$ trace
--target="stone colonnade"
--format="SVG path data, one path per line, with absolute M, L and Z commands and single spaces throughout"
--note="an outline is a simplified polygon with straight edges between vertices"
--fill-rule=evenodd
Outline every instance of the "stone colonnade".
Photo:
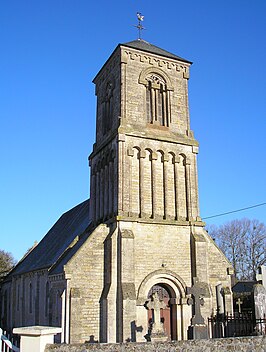
M 113 216 L 114 212 L 116 182 L 114 177 L 115 173 L 115 154 L 114 150 L 108 151 L 102 159 L 98 158 L 92 167 L 91 184 L 91 218 L 97 221 L 101 220 L 103 221 Z
M 165 152 L 161 150 L 142 149 L 136 146 L 127 150 L 127 156 L 129 157 L 127 175 L 129 187 L 124 191 L 128 193 L 128 205 L 129 215 L 133 216 L 136 215 L 141 218 L 159 218 L 173 220 L 190 220 L 197 217 L 193 208 L 197 202 L 197 198 L 192 205 L 192 189 L 196 187 L 191 182 L 191 161 L 184 153 Z

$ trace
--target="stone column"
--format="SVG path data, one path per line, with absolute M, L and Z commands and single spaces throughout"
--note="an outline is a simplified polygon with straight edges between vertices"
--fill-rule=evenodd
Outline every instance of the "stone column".
M 109 163 L 109 212 L 111 217 L 113 216 L 114 206 L 114 177 L 113 172 L 114 174 L 114 161 L 112 158 Z
M 169 126 L 168 116 L 167 111 L 167 92 L 164 90 L 163 89 L 162 96 L 162 115 L 163 125 L 168 126 Z
M 96 182 L 95 167 L 92 167 L 91 172 L 92 172 L 91 179 L 91 185 L 90 189 L 91 199 L 91 219 L 94 220 L 96 219 Z
M 121 243 L 121 263 L 120 261 L 121 269 L 121 287 L 122 297 L 121 301 L 122 307 L 123 334 L 123 341 L 130 339 L 132 343 L 136 341 L 136 330 L 137 328 L 135 324 L 136 320 L 136 300 L 135 277 L 135 272 L 132 268 L 135 262 L 134 243 L 134 234 L 132 230 L 124 229 L 120 229 Z
M 168 188 L 168 155 L 163 154 L 163 185 L 164 203 L 164 219 L 167 219 L 169 212 L 169 205 Z
M 118 159 L 119 157 L 118 164 L 118 174 L 119 176 L 117 181 L 118 189 L 118 214 L 123 214 L 124 212 L 125 192 L 125 186 L 124 188 L 125 180 L 125 135 L 121 134 L 119 134 L 118 139 L 119 137 L 118 144 Z
M 151 159 L 152 177 L 152 181 L 151 179 L 152 185 L 152 218 L 155 218 L 157 214 L 157 202 L 156 183 L 157 175 L 156 168 L 157 153 L 152 151 Z
M 151 109 L 152 119 L 152 123 L 155 123 L 156 119 L 154 118 L 156 118 L 155 109 L 155 92 L 153 88 L 151 88 Z
M 62 301 L 61 314 L 61 325 L 62 329 L 61 338 L 61 343 L 64 343 L 65 337 L 66 318 L 66 290 L 65 288 L 61 296 Z
M 64 338 L 63 342 L 65 343 L 69 343 L 70 331 L 70 307 L 71 301 L 70 303 L 71 298 L 70 293 L 70 277 L 66 277 L 66 281 L 65 298 L 65 325 L 64 334 L 63 338 Z M 62 338 L 61 339 L 62 341 Z
M 126 80 L 127 62 L 127 57 L 123 55 L 123 57 L 121 57 L 121 117 L 122 119 L 126 119 L 127 116 L 126 111 L 126 84 L 127 80 Z
M 128 148 L 127 150 L 128 162 L 128 179 L 129 177 L 128 184 L 128 215 L 131 216 L 132 216 L 132 162 L 134 154 L 134 152 L 132 148 Z
M 144 159 L 146 155 L 145 150 L 144 150 L 139 151 L 139 194 L 140 200 L 139 198 L 140 206 L 140 212 L 139 216 L 142 217 L 143 217 L 145 212 L 144 209 L 145 190 L 144 187 Z
M 167 91 L 167 116 L 169 124 L 170 126 L 171 120 L 171 111 L 170 96 L 170 91 Z
M 185 163 L 185 169 L 186 185 L 186 189 L 187 207 L 187 219 L 190 220 L 192 219 L 191 208 L 192 210 L 191 203 L 191 186 L 190 169 L 190 161 L 187 159 Z
M 104 212 L 104 218 L 107 219 L 109 214 L 109 183 L 108 166 L 108 159 L 106 162 L 104 171 L 105 175 L 105 195 Z
M 180 160 L 179 156 L 176 156 L 176 154 L 173 161 L 174 163 L 174 184 L 175 208 L 175 219 L 178 220 L 179 218 L 179 208 L 178 191 L 178 167 Z
M 193 157 L 192 169 L 191 171 L 193 176 L 194 173 L 194 177 L 193 179 L 194 183 L 192 186 L 194 189 L 194 193 L 192 197 L 193 201 L 192 208 L 193 208 L 192 212 L 192 216 L 196 218 L 198 220 L 200 220 L 199 213 L 199 205 L 198 186 L 198 178 L 197 165 L 197 161 L 198 147 L 194 146 L 192 147 Z
M 104 202 L 105 194 L 104 189 L 105 191 L 104 186 L 104 165 L 101 165 L 100 178 L 100 196 L 101 194 L 100 201 L 100 218 L 103 219 L 104 213 Z
M 99 170 L 96 170 L 96 174 L 95 178 L 96 178 L 95 198 L 95 221 L 98 221 L 99 217 L 100 203 L 100 175 Z

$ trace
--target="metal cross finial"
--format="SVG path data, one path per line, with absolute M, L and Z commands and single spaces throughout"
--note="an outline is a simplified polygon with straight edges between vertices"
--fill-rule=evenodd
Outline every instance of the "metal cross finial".
M 138 24 L 139 25 L 135 25 L 136 29 L 137 27 L 139 32 L 139 38 L 137 39 L 141 40 L 141 31 L 145 29 L 142 25 L 141 21 L 142 23 L 144 19 L 144 15 L 143 15 L 139 12 L 137 12 Z

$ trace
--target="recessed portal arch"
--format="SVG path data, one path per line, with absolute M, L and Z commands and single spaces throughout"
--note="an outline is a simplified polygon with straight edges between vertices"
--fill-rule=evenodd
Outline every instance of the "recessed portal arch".
M 182 303 L 183 302 L 182 298 L 186 296 L 185 288 L 186 286 L 183 280 L 175 273 L 171 271 L 163 269 L 160 269 L 150 274 L 143 280 L 138 289 L 137 304 L 139 307 L 140 316 L 142 320 L 142 325 L 146 327 L 146 332 L 149 336 L 151 332 L 151 328 L 156 311 L 152 311 L 152 304 L 148 304 L 153 300 L 153 294 L 157 293 L 162 307 L 160 312 L 159 312 L 163 326 L 165 332 L 171 340 L 179 340 L 184 339 L 184 328 L 183 330 L 184 321 Z M 157 318 L 158 316 L 158 310 L 157 312 Z

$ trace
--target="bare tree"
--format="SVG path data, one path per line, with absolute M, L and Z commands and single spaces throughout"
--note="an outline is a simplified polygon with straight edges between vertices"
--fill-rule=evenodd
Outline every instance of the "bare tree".
M 256 280 L 256 273 L 258 266 L 262 265 L 266 263 L 266 226 L 257 220 L 243 219 L 241 220 L 234 220 L 218 227 L 212 225 L 212 226 L 207 227 L 210 235 L 214 238 L 233 266 L 237 278 L 244 280 Z
M 13 268 L 16 263 L 16 261 L 12 254 L 3 250 L 0 250 L 0 276 L 4 275 L 5 274 Z

